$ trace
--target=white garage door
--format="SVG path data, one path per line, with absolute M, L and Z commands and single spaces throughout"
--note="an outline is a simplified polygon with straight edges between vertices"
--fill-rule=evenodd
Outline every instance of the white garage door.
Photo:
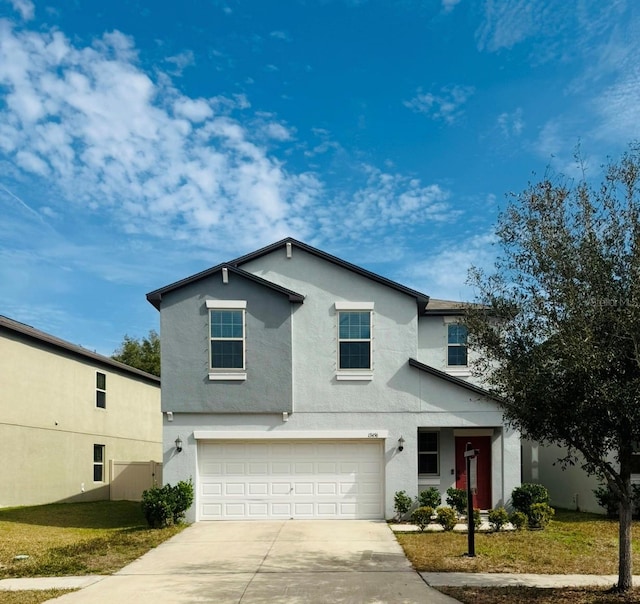
M 383 496 L 383 456 L 382 441 L 298 441 L 202 442 L 199 447 L 198 507 L 200 520 L 304 518 L 349 519 L 376 519 L 384 517 Z

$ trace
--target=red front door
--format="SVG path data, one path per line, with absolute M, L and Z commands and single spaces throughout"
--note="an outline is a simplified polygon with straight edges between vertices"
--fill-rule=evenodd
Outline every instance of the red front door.
M 466 490 L 467 486 L 466 465 L 466 461 L 464 455 L 467 443 L 471 443 L 471 447 L 479 451 L 477 458 L 477 492 L 474 496 L 473 507 L 480 509 L 491 509 L 491 438 L 488 436 L 464 436 L 455 438 L 456 464 L 456 488 Z

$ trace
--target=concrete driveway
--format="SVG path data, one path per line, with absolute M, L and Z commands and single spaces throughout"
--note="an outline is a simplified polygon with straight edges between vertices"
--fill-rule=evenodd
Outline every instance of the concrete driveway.
M 219 604 L 289 603 L 293 604 L 336 603 L 442 604 L 456 602 L 427 586 L 412 568 L 388 526 L 383 521 L 287 521 L 218 522 L 196 523 L 115 574 L 79 591 L 54 600 L 66 604 L 78 603 L 144 604 L 209 602 Z

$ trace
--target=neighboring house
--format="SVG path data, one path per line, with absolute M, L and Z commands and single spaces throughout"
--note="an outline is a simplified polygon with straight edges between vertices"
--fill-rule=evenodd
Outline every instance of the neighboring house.
M 502 413 L 488 393 L 471 381 L 465 330 L 459 323 L 463 305 L 430 297 L 290 238 L 217 266 L 147 294 L 147 298 L 161 313 L 162 365 L 162 408 L 164 412 L 164 476 L 167 483 L 193 478 L 196 488 L 195 502 L 189 513 L 189 520 L 248 518 L 389 518 L 394 515 L 394 494 L 402 489 L 412 496 L 432 485 L 445 494 L 448 487 L 465 485 L 464 449 L 469 442 L 479 449 L 476 505 L 484 509 L 505 504 L 520 481 L 520 435 L 503 425 Z
M 162 415 L 160 411 L 160 379 L 156 377 L 57 338 L 19 322 L 0 316 L 0 435 L 5 457 L 0 467 L 0 507 L 67 501 L 110 499 L 110 461 L 130 462 L 159 460 L 162 452 Z
M 582 468 L 583 458 L 579 453 L 576 464 L 564 467 L 557 461 L 566 455 L 568 449 L 555 445 L 542 445 L 536 442 L 523 439 L 522 455 L 523 459 L 523 467 L 522 478 L 523 482 L 539 483 L 545 486 L 549 492 L 550 504 L 555 507 L 602 514 L 606 513 L 606 509 L 599 505 L 593 491 L 605 484 L 595 476 L 587 474 Z M 632 483 L 640 484 L 640 453 L 635 453 L 632 468 Z M 611 459 L 612 465 L 616 464 L 613 453 Z

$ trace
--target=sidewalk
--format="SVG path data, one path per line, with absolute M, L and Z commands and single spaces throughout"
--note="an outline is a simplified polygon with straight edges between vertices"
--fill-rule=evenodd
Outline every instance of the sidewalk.
M 601 587 L 610 587 L 617 582 L 617 575 L 547 575 L 504 573 L 419 572 L 424 581 L 431 587 L 461 587 L 465 586 L 474 587 L 509 587 L 513 586 L 551 588 L 580 587 L 594 586 Z M 0 580 L 0 591 L 42 590 L 53 589 L 81 589 L 105 579 L 111 575 L 86 575 L 88 576 L 61 577 L 16 578 Z M 640 576 L 633 576 L 633 585 L 640 585 Z

